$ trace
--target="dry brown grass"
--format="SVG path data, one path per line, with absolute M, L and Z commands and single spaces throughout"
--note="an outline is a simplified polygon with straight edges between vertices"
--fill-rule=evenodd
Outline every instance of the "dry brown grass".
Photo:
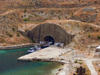
M 0 43 L 4 43 L 5 41 L 6 40 L 2 37 L 0 37 Z
M 79 65 L 82 66 L 84 68 L 86 68 L 86 70 L 85 74 L 90 75 L 91 75 L 90 71 L 87 66 L 85 62 L 81 60 L 79 61 L 83 64 Z M 80 68 L 78 67 L 76 67 L 75 70 L 75 72 L 73 72 L 73 74 L 69 74 L 69 75 L 73 75 L 75 73 L 76 73 L 76 69 L 76 68 Z

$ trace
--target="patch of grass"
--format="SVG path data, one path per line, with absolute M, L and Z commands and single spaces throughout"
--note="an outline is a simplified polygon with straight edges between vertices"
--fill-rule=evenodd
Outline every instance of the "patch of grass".
M 4 43 L 5 41 L 5 39 L 1 37 L 0 38 L 0 43 Z

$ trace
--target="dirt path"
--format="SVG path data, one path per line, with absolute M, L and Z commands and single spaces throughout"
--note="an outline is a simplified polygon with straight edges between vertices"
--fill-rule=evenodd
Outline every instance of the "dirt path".
M 1 15 L 5 15 L 13 12 L 17 10 L 10 10 L 2 14 L 0 14 Z
M 98 75 L 92 63 L 92 61 L 100 60 L 100 59 L 82 59 L 85 60 L 86 63 L 88 67 L 91 72 L 91 75 Z

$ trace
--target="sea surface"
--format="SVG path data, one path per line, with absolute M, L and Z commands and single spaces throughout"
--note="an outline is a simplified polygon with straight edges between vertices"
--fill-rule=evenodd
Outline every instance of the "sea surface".
M 52 71 L 56 68 L 57 68 L 62 64 L 57 63 L 47 62 L 29 62 L 21 61 L 17 61 L 17 58 L 21 56 L 26 54 L 26 53 L 29 48 L 23 48 L 21 49 L 7 50 L 0 50 L 0 75 L 52 75 Z

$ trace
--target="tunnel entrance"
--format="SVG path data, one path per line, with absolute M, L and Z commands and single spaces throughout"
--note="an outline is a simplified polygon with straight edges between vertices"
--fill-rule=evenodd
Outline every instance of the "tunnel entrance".
M 66 33 L 68 32 L 64 30 L 61 26 L 51 23 L 46 23 L 38 25 L 31 30 L 27 31 L 28 32 L 24 32 L 22 31 L 21 33 L 26 36 L 27 36 L 33 40 L 37 43 L 45 43 L 45 41 L 52 42 L 54 45 L 54 43 L 58 43 L 69 44 L 70 43 L 72 39 L 75 35 L 70 34 Z
M 44 36 L 44 41 L 48 42 L 52 42 L 52 46 L 54 43 L 54 38 L 50 36 L 46 36 L 45 38 Z

